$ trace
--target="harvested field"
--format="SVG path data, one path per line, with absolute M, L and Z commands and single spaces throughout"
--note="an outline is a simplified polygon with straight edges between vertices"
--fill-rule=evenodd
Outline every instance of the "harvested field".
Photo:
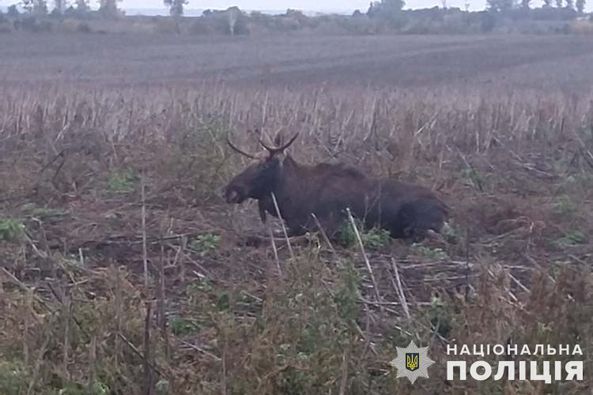
M 384 87 L 424 87 L 431 89 L 441 86 L 528 89 L 537 89 L 588 92 L 593 82 L 589 67 L 593 60 L 593 41 L 587 36 L 558 35 L 526 36 L 367 36 L 284 36 L 273 38 L 229 38 L 145 35 L 104 35 L 98 34 L 58 35 L 14 34 L 3 36 L 0 42 L 0 72 L 2 84 L 20 87 L 43 83 L 80 84 L 91 87 L 102 86 L 119 87 L 200 85 L 204 79 L 224 81 L 234 86 L 288 86 L 294 88 L 317 84 Z
M 204 40 L 162 36 L 151 37 L 102 35 L 14 35 L 2 37 L 0 54 L 0 236 L 0 393 L 135 394 L 322 394 L 442 394 L 584 394 L 591 385 L 592 312 L 593 150 L 592 41 L 576 36 L 506 37 L 344 37 Z M 302 132 L 290 153 L 304 164 L 339 159 L 368 171 L 433 187 L 451 207 L 451 218 L 442 239 L 413 244 L 388 239 L 379 231 L 362 232 L 363 251 L 355 239 L 329 246 L 320 235 L 271 239 L 253 204 L 229 207 L 220 198 L 220 188 L 247 163 L 225 145 L 226 134 L 252 151 L 257 150 L 257 127 L 269 134 Z M 540 380 L 446 382 L 445 362 L 447 344 L 579 344 L 585 351 L 585 381 L 544 385 Z M 430 378 L 412 384 L 397 377 L 388 363 L 411 338 L 431 348 Z M 280 223 L 272 221 L 272 232 L 282 235 Z

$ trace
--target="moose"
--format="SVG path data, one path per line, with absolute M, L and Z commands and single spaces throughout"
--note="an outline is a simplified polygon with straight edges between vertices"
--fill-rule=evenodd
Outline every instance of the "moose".
M 317 231 L 320 225 L 330 238 L 336 238 L 349 209 L 353 217 L 361 221 L 365 228 L 380 227 L 389 231 L 391 237 L 419 241 L 426 237 L 430 230 L 439 233 L 448 215 L 448 206 L 427 188 L 390 179 L 371 178 L 357 168 L 343 163 L 338 164 L 322 163 L 310 166 L 298 163 L 285 151 L 299 137 L 297 133 L 282 146 L 269 146 L 260 137 L 259 142 L 265 150 L 264 155 L 257 156 L 244 151 L 233 144 L 227 136 L 227 144 L 236 152 L 255 161 L 235 177 L 223 189 L 225 201 L 229 203 L 239 204 L 248 199 L 257 199 L 261 221 L 266 222 L 266 214 L 283 218 L 291 236 Z

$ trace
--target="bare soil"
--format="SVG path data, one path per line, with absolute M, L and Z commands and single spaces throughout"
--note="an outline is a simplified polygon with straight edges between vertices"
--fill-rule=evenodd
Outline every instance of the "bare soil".
M 101 34 L 58 35 L 54 34 L 13 34 L 0 36 L 0 74 L 4 85 L 30 85 L 35 83 L 96 84 L 112 86 L 173 85 L 199 84 L 205 80 L 222 80 L 234 85 L 298 86 L 314 84 L 387 87 L 424 87 L 455 86 L 487 89 L 491 86 L 521 89 L 536 89 L 572 91 L 588 90 L 593 82 L 593 75 L 588 71 L 593 58 L 593 43 L 588 36 L 567 35 L 433 36 L 284 36 L 269 38 L 176 37 L 167 35 Z

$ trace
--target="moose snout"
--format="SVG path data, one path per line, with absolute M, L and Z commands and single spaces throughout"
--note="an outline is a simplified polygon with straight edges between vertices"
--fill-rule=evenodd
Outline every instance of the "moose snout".
M 224 198 L 227 203 L 240 203 L 244 200 L 245 192 L 240 187 L 231 185 L 224 188 Z

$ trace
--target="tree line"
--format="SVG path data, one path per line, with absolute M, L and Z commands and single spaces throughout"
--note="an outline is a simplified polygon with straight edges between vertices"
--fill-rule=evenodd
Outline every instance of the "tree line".
M 19 16 L 19 5 L 25 13 L 36 16 L 74 14 L 84 14 L 92 11 L 88 0 L 74 0 L 69 6 L 66 0 L 53 0 L 53 6 L 51 13 L 47 0 L 21 0 L 21 2 L 8 7 L 7 16 Z M 404 0 L 380 0 L 371 2 L 365 15 L 376 18 L 398 18 L 401 14 L 405 5 Z M 531 9 L 532 0 L 487 0 L 487 10 L 504 13 L 519 9 L 524 10 Z M 584 14 L 586 0 L 543 0 L 543 9 L 552 9 L 552 8 L 573 10 L 580 14 Z M 118 16 L 122 14 L 117 3 L 123 0 L 99 0 L 98 13 L 107 16 Z M 170 15 L 174 17 L 183 16 L 188 0 L 163 0 L 164 5 L 168 8 Z M 443 8 L 447 9 L 446 0 L 441 0 Z M 467 9 L 470 3 L 465 3 Z M 355 14 L 361 14 L 359 10 Z
M 200 18 L 182 18 L 189 0 L 163 0 L 163 4 L 168 8 L 172 20 L 162 17 L 144 18 L 145 23 L 152 23 L 157 31 L 186 32 L 190 34 L 249 34 L 253 31 L 267 33 L 305 30 L 309 31 L 333 29 L 335 33 L 373 34 L 393 32 L 421 34 L 442 33 L 468 34 L 492 31 L 496 28 L 509 31 L 521 25 L 521 31 L 542 33 L 570 31 L 570 21 L 584 14 L 586 0 L 544 0 L 544 4 L 537 8 L 532 7 L 532 0 L 487 0 L 487 8 L 482 11 L 469 11 L 469 2 L 464 10 L 454 7 L 447 7 L 447 0 L 441 0 L 441 6 L 425 9 L 404 9 L 404 0 L 373 0 L 366 11 L 357 10 L 351 15 L 330 15 L 308 16 L 297 10 L 287 10 L 285 14 L 270 15 L 255 11 L 247 13 L 234 6 L 224 10 L 205 10 Z M 14 30 L 38 27 L 37 31 L 49 30 L 58 25 L 62 17 L 88 20 L 88 24 L 81 27 L 82 31 L 93 31 L 91 19 L 104 18 L 117 18 L 125 15 L 119 8 L 119 0 L 99 0 L 99 9 L 91 9 L 89 0 L 22 0 L 8 8 L 7 15 L 14 20 Z M 60 18 L 53 21 L 43 18 L 47 16 Z M 0 30 L 9 31 L 13 28 L 0 26 Z M 0 23 L 6 19 L 0 12 Z M 47 24 L 46 30 L 37 26 Z M 517 21 L 529 21 L 522 24 Z M 52 8 L 47 4 L 52 1 Z

